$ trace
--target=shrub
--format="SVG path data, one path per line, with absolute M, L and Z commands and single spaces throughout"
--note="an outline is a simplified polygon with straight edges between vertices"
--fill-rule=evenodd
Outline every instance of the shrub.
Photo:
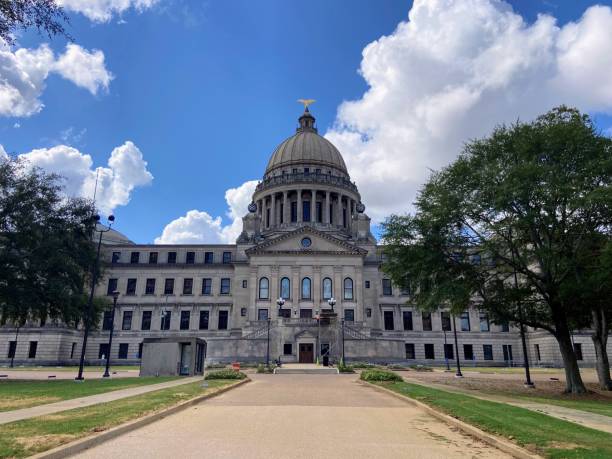
M 222 369 L 226 368 L 227 364 L 223 363 L 211 363 L 206 366 L 207 369 Z
M 342 373 L 353 373 L 355 372 L 353 366 L 344 364 L 345 363 L 341 360 L 337 367 L 339 372 Z
M 224 369 L 222 370 L 213 371 L 207 373 L 204 379 L 208 380 L 219 379 L 242 379 L 246 378 L 246 374 L 241 372 L 230 369 Z
M 367 369 L 361 373 L 360 379 L 370 382 L 377 382 L 386 381 L 397 382 L 401 382 L 402 380 L 401 376 L 391 371 L 378 369 Z
M 266 367 L 264 364 L 259 364 L 258 363 L 256 372 L 259 373 L 273 373 L 273 368 L 269 366 Z

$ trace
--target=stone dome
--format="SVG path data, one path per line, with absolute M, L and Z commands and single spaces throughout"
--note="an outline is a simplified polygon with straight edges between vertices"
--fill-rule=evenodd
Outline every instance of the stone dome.
M 329 141 L 318 134 L 314 124 L 315 119 L 306 108 L 304 114 L 299 118 L 300 126 L 295 134 L 284 141 L 274 150 L 266 168 L 265 176 L 278 175 L 284 167 L 288 174 L 293 167 L 304 166 L 314 169 L 318 167 L 322 169 L 327 168 L 333 169 L 334 176 L 340 173 L 348 175 L 346 165 L 338 149 Z M 322 173 L 328 173 L 324 169 Z

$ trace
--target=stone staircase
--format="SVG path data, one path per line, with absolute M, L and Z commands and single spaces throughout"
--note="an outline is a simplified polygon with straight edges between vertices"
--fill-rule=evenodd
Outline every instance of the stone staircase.
M 274 374 L 325 374 L 329 375 L 334 374 L 334 375 L 339 374 L 338 368 L 329 367 L 325 367 L 321 365 L 318 366 L 314 364 L 285 364 L 281 367 L 274 368 Z

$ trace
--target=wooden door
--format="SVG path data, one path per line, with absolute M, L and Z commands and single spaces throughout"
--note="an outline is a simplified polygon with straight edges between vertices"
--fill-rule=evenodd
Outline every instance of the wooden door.
M 313 363 L 314 359 L 313 344 L 311 343 L 300 343 L 299 346 L 299 363 Z

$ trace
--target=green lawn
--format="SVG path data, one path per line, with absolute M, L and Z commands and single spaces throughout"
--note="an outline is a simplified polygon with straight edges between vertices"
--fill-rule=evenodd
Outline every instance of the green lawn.
M 612 457 L 612 435 L 607 433 L 584 427 L 535 412 L 501 403 L 491 402 L 464 395 L 403 382 L 379 384 L 399 393 L 418 400 L 461 420 L 478 427 L 485 431 L 511 439 L 519 444 L 550 458 L 575 458 L 588 459 Z
M 18 409 L 85 396 L 93 395 L 115 390 L 170 381 L 177 377 L 137 377 L 133 378 L 86 379 L 82 383 L 69 380 L 0 380 L 0 412 Z
M 111 402 L 21 421 L 0 425 L 0 458 L 23 458 L 55 447 L 143 416 L 149 413 L 168 407 L 202 394 L 216 391 L 220 388 L 236 382 L 235 380 L 214 380 L 208 382 L 208 388 L 203 388 L 201 382 L 191 383 Z

